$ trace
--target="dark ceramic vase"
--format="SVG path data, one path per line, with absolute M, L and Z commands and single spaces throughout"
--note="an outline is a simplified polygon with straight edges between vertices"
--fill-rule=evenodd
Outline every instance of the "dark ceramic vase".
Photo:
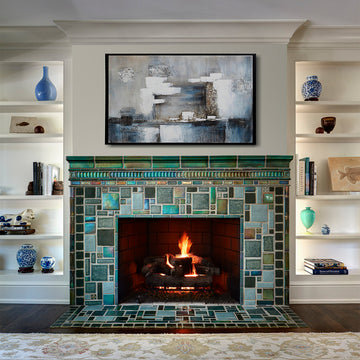
M 49 78 L 48 72 L 48 68 L 47 66 L 43 66 L 43 76 L 42 78 L 36 86 L 35 89 L 35 95 L 37 100 L 40 101 L 53 101 L 55 100 L 57 96 L 57 92 L 56 88 Z
M 336 117 L 329 116 L 331 117 L 325 117 L 321 118 L 321 124 L 326 133 L 328 133 L 328 134 L 334 129 L 336 122 Z

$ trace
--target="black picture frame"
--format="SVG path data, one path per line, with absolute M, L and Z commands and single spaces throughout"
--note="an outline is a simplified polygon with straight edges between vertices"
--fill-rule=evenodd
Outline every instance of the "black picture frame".
M 105 100 L 105 145 L 153 144 L 161 144 L 256 145 L 256 54 L 105 54 L 106 89 Z

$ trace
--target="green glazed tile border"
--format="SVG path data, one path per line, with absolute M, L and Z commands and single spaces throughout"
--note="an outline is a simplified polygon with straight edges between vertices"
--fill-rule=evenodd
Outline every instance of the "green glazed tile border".
M 105 156 L 103 157 L 95 157 L 95 167 L 98 168 L 123 168 L 123 157 L 109 156 L 110 157 Z
M 210 156 L 210 168 L 236 168 L 237 166 L 237 157 L 235 156 Z
M 266 167 L 289 167 L 289 163 L 293 158 L 294 157 L 289 155 L 287 156 L 271 155 L 267 155 L 266 158 Z
M 152 160 L 150 156 L 125 156 L 124 159 L 124 168 L 131 169 L 141 168 L 145 168 L 150 169 Z
M 90 156 L 69 156 L 66 158 L 70 165 L 70 169 L 80 168 L 81 169 L 94 168 L 94 157 Z
M 182 156 L 181 159 L 181 167 L 184 168 L 208 168 L 209 166 L 209 160 L 208 156 Z
M 153 159 L 152 163 L 152 167 L 155 169 L 164 168 L 179 168 L 180 166 L 180 157 L 178 156 L 154 156 Z

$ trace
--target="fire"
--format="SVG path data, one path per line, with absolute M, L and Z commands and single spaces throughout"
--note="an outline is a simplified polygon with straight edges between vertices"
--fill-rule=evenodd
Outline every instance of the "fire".
M 195 263 L 192 263 L 192 272 L 189 274 L 183 275 L 186 277 L 198 277 L 198 275 L 196 271 Z
M 166 265 L 170 267 L 172 269 L 174 269 L 174 266 L 170 263 L 169 258 L 169 254 L 166 254 Z
M 183 232 L 183 233 L 180 239 L 179 240 L 178 245 L 181 251 L 181 255 L 177 255 L 177 257 L 189 257 L 189 252 L 192 245 L 192 243 L 186 232 Z

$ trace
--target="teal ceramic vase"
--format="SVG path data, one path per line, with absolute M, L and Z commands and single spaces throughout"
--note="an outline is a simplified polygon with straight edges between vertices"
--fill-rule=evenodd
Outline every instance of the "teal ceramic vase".
M 306 207 L 305 209 L 301 211 L 300 216 L 302 224 L 303 224 L 307 231 L 313 224 L 315 220 L 315 211 L 310 208 L 311 207 Z

